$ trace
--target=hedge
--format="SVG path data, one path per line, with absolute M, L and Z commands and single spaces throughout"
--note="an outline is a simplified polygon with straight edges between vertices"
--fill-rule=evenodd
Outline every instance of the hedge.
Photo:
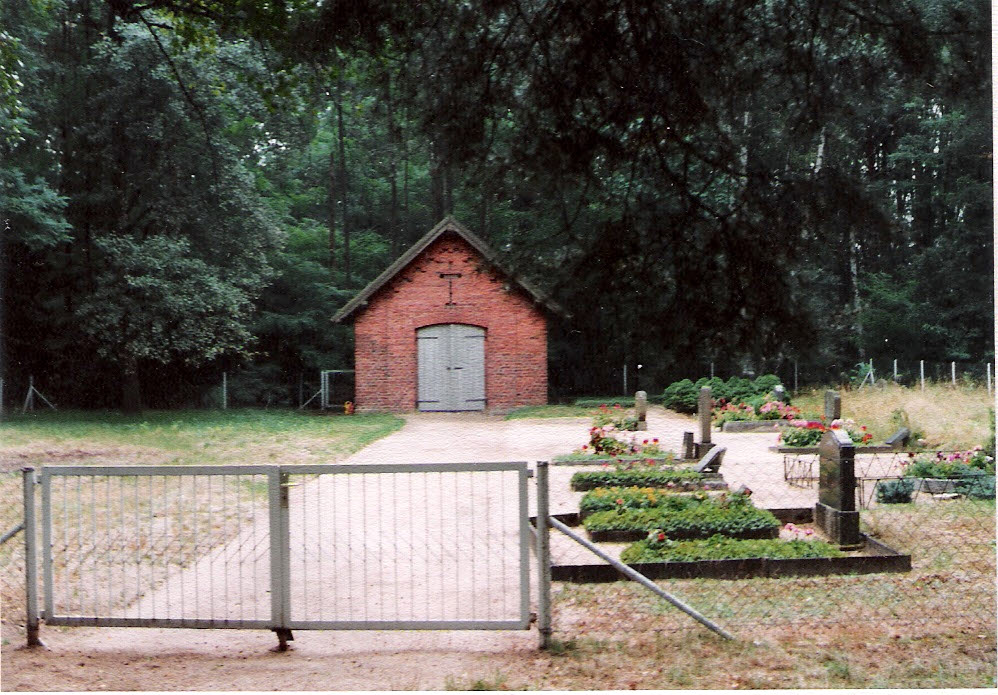
M 835 546 L 823 541 L 808 541 L 796 539 L 787 541 L 776 539 L 736 539 L 717 534 L 707 539 L 678 541 L 645 539 L 636 542 L 624 549 L 621 555 L 621 561 L 631 564 L 648 562 L 689 561 L 761 558 L 784 559 L 841 557 L 845 554 Z
M 570 483 L 573 490 L 584 491 L 602 487 L 651 487 L 664 488 L 672 486 L 683 489 L 698 489 L 705 476 L 690 468 L 664 468 L 651 467 L 617 470 L 613 469 L 577 472 L 572 477 Z
M 700 387 L 711 386 L 711 398 L 715 401 L 722 399 L 728 402 L 741 403 L 764 397 L 782 382 L 776 375 L 766 374 L 758 377 L 754 380 L 732 376 L 726 382 L 718 377 L 710 378 L 702 377 L 695 382 L 685 379 L 671 384 L 664 390 L 661 401 L 664 406 L 678 412 L 691 414 L 696 412 Z
M 644 535 L 652 529 L 660 529 L 669 539 L 687 539 L 708 538 L 716 534 L 739 538 L 777 538 L 781 524 L 771 512 L 753 507 L 750 502 L 733 502 L 726 505 L 712 500 L 705 500 L 699 504 L 678 510 L 662 508 L 636 509 L 597 512 L 585 518 L 583 525 L 594 538 L 600 533 L 606 540 L 619 539 L 638 533 Z

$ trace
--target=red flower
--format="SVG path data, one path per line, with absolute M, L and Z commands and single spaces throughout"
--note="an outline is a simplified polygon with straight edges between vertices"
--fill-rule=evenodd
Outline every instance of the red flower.
M 663 541 L 665 540 L 665 536 L 664 532 L 659 532 L 657 536 L 657 538 L 659 541 Z
M 645 439 L 644 441 L 643 439 L 643 444 L 645 445 L 649 444 L 649 440 Z
M 616 500 L 616 504 L 621 505 L 625 504 L 624 503 L 624 500 L 621 498 L 619 498 Z

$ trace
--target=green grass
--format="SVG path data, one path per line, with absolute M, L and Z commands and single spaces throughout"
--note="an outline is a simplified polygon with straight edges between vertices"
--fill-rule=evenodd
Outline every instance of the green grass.
M 505 416 L 506 420 L 526 419 L 535 418 L 562 418 L 571 417 L 575 418 L 588 417 L 592 417 L 595 408 L 589 407 L 582 407 L 574 405 L 542 405 L 540 406 L 525 406 L 514 410 Z
M 308 415 L 293 411 L 237 409 L 225 411 L 209 410 L 148 411 L 137 416 L 105 411 L 61 411 L 12 416 L 0 424 L 0 462 L 8 458 L 4 455 L 17 450 L 19 463 L 46 462 L 55 451 L 62 460 L 80 460 L 94 454 L 94 449 L 126 449 L 108 454 L 120 456 L 122 463 L 137 463 L 128 459 L 146 455 L 156 459 L 154 463 L 191 464 L 266 463 L 291 462 L 287 457 L 294 455 L 294 462 L 330 460 L 343 457 L 400 428 L 404 420 L 392 415 L 358 415 L 347 417 L 328 417 Z

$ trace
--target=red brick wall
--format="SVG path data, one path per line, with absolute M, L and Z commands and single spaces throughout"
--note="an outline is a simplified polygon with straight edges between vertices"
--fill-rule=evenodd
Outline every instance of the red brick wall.
M 485 268 L 477 251 L 455 234 L 444 234 L 370 298 L 367 308 L 359 309 L 354 320 L 355 334 L 356 406 L 359 411 L 411 411 L 416 409 L 417 387 L 416 329 L 427 325 L 457 323 L 486 328 L 485 351 L 485 385 L 487 410 L 504 411 L 520 405 L 544 404 L 547 400 L 547 342 L 545 317 L 519 288 L 504 289 L 505 279 Z M 453 305 L 448 305 L 448 281 L 440 277 L 440 273 L 461 273 L 461 278 L 453 280 Z

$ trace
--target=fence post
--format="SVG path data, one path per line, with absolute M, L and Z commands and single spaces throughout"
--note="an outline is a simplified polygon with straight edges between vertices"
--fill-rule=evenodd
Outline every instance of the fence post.
M 894 383 L 898 381 L 897 359 L 895 358 L 893 361 L 893 377 Z
M 956 384 L 956 380 L 955 361 L 951 361 L 951 378 L 952 384 L 955 388 Z
M 22 467 L 23 482 L 24 525 L 25 529 L 26 630 L 27 646 L 42 646 L 39 637 L 39 625 L 37 583 L 37 558 L 36 554 L 37 534 L 35 508 L 35 469 L 31 467 Z
M 713 379 L 714 377 L 714 361 L 710 362 L 710 378 Z
M 623 395 L 627 396 L 628 392 L 627 363 L 623 364 Z
M 796 359 L 794 362 L 794 393 L 796 394 L 798 391 L 798 362 Z
M 549 519 L 549 463 L 545 461 L 537 461 L 537 484 L 536 488 L 537 500 L 537 556 L 539 576 L 538 581 L 538 621 L 539 643 L 541 649 L 546 649 L 550 646 L 552 631 L 551 596 L 550 528 Z
M 987 370 L 987 389 L 989 397 L 991 396 L 992 392 L 991 369 L 991 364 L 990 362 L 986 364 Z M 2 386 L 2 382 L 0 382 L 0 386 Z
M 227 372 L 223 372 L 222 389 L 222 408 L 223 410 L 227 409 Z
M 924 391 L 925 389 L 925 379 L 924 364 L 924 360 L 920 360 L 920 372 L 921 390 Z

